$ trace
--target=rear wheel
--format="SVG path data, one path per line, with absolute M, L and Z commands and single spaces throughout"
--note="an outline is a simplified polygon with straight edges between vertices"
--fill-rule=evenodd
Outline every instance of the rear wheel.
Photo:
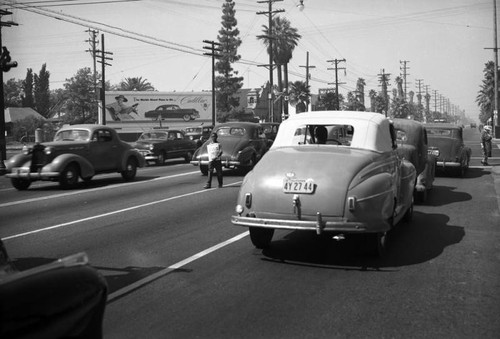
M 188 154 L 187 152 L 184 158 L 187 163 L 189 163 L 191 161 L 193 154 L 192 152 L 188 152 Z
M 135 159 L 133 158 L 128 158 L 125 170 L 121 172 L 122 178 L 126 181 L 130 181 L 134 179 L 136 175 L 137 169 L 137 163 Z
M 11 178 L 11 182 L 14 188 L 21 191 L 24 190 L 28 189 L 31 183 L 31 181 L 30 180 L 15 178 Z
M 409 207 L 405 213 L 403 217 L 403 221 L 408 223 L 412 221 L 413 215 L 414 204 L 413 197 L 411 203 Z
M 68 164 L 65 168 L 60 174 L 59 181 L 60 186 L 64 189 L 68 189 L 73 188 L 77 185 L 78 181 L 79 173 L 78 168 L 75 164 L 71 163 L 73 164 Z
M 269 247 L 270 244 L 274 233 L 274 229 L 263 228 L 255 227 L 251 227 L 249 228 L 250 238 L 252 242 L 252 243 L 255 247 L 259 249 L 263 249 Z
M 183 114 L 183 119 L 186 123 L 187 122 L 191 120 L 191 116 L 189 114 L 185 114 L 184 116 Z
M 374 235 L 374 245 L 375 247 L 373 252 L 376 256 L 380 257 L 384 256 L 387 250 L 388 238 L 388 232 L 380 232 L 375 234 Z

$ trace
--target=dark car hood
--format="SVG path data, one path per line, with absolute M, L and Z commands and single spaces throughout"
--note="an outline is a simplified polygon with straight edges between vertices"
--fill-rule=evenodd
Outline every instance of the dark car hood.
M 301 208 L 304 215 L 315 216 L 317 212 L 321 212 L 324 216 L 343 216 L 347 193 L 352 181 L 362 169 L 368 166 L 381 155 L 373 151 L 336 147 L 313 146 L 307 147 L 286 147 L 271 149 L 245 178 L 241 191 L 244 195 L 247 191 L 252 193 L 253 209 L 258 212 L 265 213 L 290 214 L 293 210 L 292 201 L 294 194 L 284 193 L 283 188 L 284 179 L 293 174 L 296 179 L 313 179 L 316 186 L 314 194 L 300 194 Z

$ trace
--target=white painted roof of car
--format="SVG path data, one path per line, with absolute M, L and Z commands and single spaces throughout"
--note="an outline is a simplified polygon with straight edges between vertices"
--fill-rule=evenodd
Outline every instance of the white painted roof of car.
M 354 127 L 353 138 L 349 147 L 372 150 L 378 152 L 387 152 L 392 150 L 392 140 L 390 134 L 390 121 L 383 115 L 379 113 L 351 111 L 313 111 L 292 115 L 286 120 L 281 123 L 278 133 L 272 147 L 273 148 L 293 145 L 293 139 L 296 129 L 305 125 L 326 125 L 331 124 L 346 125 L 350 125 Z

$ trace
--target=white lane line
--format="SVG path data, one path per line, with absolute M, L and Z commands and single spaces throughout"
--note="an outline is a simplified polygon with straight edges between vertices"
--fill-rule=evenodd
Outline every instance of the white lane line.
M 149 276 L 112 293 L 113 294 L 108 295 L 107 301 L 108 303 L 157 279 L 168 274 L 173 271 L 207 255 L 219 249 L 237 241 L 249 235 L 249 230 L 236 236 L 218 244 L 200 252 L 188 258 L 183 260 Z
M 160 200 L 147 203 L 126 208 L 94 216 L 76 220 L 47 227 L 31 231 L 13 235 L 2 238 L 1 240 L 9 240 L 38 233 L 55 229 L 72 225 L 100 218 L 109 216 L 120 213 L 126 212 L 137 209 L 154 205 L 190 196 L 207 192 L 213 191 L 214 189 L 205 189 L 197 191 L 188 193 Z M 230 186 L 235 185 L 241 182 L 236 182 L 224 186 Z
M 89 189 L 70 192 L 35 198 L 28 199 L 16 201 L 0 204 L 0 208 L 12 206 L 27 203 L 34 202 L 42 200 L 52 199 L 74 195 L 93 192 L 107 189 L 118 188 L 151 182 L 159 180 L 163 180 L 173 178 L 194 174 L 199 174 L 199 171 L 190 172 L 184 173 L 168 176 L 156 178 L 144 181 L 137 181 L 126 183 Z

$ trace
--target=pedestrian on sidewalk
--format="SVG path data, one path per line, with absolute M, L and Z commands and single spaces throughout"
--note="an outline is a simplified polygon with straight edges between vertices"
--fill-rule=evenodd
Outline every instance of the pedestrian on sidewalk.
M 481 162 L 484 165 L 489 165 L 488 162 L 488 157 L 491 157 L 492 145 L 492 137 L 491 135 L 492 127 L 488 125 L 485 125 L 481 134 L 481 146 L 483 154 L 483 158 Z
M 217 135 L 215 132 L 211 134 L 211 142 L 207 146 L 207 151 L 209 160 L 208 167 L 208 180 L 204 188 L 206 189 L 211 188 L 212 177 L 214 170 L 217 172 L 218 186 L 220 188 L 222 188 L 223 184 L 222 165 L 221 161 L 221 157 L 223 152 L 221 144 L 217 141 Z

